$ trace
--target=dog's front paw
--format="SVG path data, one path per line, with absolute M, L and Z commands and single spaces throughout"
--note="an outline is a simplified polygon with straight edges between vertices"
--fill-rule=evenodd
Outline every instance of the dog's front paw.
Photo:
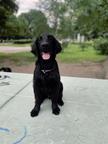
M 53 114 L 58 115 L 59 115 L 60 111 L 60 109 L 57 105 L 57 107 L 53 108 L 53 111 L 52 109 Z
M 31 117 L 33 117 L 38 116 L 40 109 L 38 109 L 34 108 L 31 112 Z

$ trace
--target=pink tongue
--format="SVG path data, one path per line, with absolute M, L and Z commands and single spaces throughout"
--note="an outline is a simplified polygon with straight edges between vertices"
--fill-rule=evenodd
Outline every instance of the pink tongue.
M 48 53 L 43 52 L 42 54 L 42 58 L 45 60 L 48 60 L 50 58 L 50 54 Z

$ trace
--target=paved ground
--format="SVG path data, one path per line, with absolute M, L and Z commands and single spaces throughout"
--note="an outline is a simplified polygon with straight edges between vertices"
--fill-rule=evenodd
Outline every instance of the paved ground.
M 69 77 L 62 77 L 62 81 L 64 86 L 64 98 L 65 105 L 61 108 L 61 112 L 59 116 L 53 115 L 51 111 L 51 104 L 49 100 L 46 100 L 43 104 L 39 116 L 35 118 L 31 118 L 29 113 L 33 106 L 34 101 L 33 97 L 32 84 L 32 75 L 28 74 L 22 74 L 10 73 L 12 74 L 4 73 L 0 73 L 1 76 L 0 81 L 0 100 L 1 98 L 0 105 L 0 144 L 108 144 L 108 80 L 88 79 Z

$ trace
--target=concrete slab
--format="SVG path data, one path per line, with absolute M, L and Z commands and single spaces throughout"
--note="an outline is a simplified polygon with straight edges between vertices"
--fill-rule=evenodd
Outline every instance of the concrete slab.
M 0 72 L 0 108 L 3 107 L 4 104 L 6 103 L 18 94 L 22 89 L 26 87 L 26 85 L 27 85 L 32 81 L 32 77 L 31 76 L 27 74 L 22 74 L 24 75 L 15 73 L 10 73 Z
M 42 105 L 40 113 L 38 117 L 32 118 L 30 116 L 30 112 L 33 107 L 34 100 L 33 98 L 32 81 L 23 89 L 0 110 L 0 144 L 108 144 L 108 80 L 85 79 L 81 78 L 62 77 L 62 81 L 64 86 L 64 99 L 65 105 L 61 108 L 61 112 L 59 116 L 53 115 L 51 111 L 51 102 L 47 99 Z M 21 75 L 16 75 L 16 77 L 23 77 L 23 75 L 19 74 Z M 32 75 L 26 75 L 31 79 L 32 79 Z M 15 79 L 15 74 L 14 77 Z

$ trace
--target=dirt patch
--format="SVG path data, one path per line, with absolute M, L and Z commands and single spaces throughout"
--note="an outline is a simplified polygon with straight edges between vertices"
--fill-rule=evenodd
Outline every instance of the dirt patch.
M 102 79 L 104 78 L 104 74 L 102 68 L 103 70 L 103 68 L 102 64 L 98 63 L 82 63 L 78 64 L 60 64 L 60 71 L 62 75 L 66 75 L 75 77 L 79 77 L 94 78 Z
M 104 66 L 106 67 L 107 64 L 105 63 L 106 64 L 102 63 L 97 63 L 87 62 L 76 64 L 70 64 L 58 62 L 59 66 L 60 74 L 63 76 L 67 76 L 80 77 L 91 78 L 104 79 L 108 79 L 108 77 L 106 77 L 105 72 Z M 24 73 L 28 73 L 33 74 L 34 69 L 35 67 L 35 63 L 31 63 L 28 65 L 17 66 L 13 63 L 8 61 L 8 62 L 3 63 L 5 64 L 1 64 L 5 66 L 11 67 L 13 72 Z

